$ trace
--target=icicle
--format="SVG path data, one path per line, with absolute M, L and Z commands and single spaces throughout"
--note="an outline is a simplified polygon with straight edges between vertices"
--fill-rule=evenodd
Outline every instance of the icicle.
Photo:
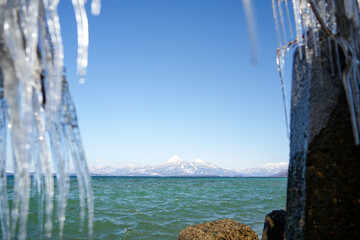
M 294 0 L 293 1 L 293 8 L 295 19 L 296 36 L 298 48 L 300 60 L 301 59 L 303 58 L 302 47 L 304 44 L 304 39 L 302 34 L 303 30 L 302 19 L 301 20 L 300 5 L 300 1 Z
M 359 73 L 358 64 L 354 63 L 353 70 L 353 77 L 351 82 L 353 90 L 354 99 L 356 112 L 356 117 L 357 121 L 358 129 L 360 129 L 360 90 Z
M 348 77 L 350 86 L 351 94 L 350 99 L 353 98 L 352 101 L 352 105 L 354 105 L 350 108 L 352 109 L 351 113 L 353 122 L 352 121 L 353 127 L 355 143 L 358 145 L 360 144 L 360 131 L 359 133 L 360 125 L 360 98 L 359 85 L 359 81 L 358 77 L 359 77 L 357 64 L 353 64 L 352 71 L 353 75 Z
M 360 130 L 359 132 L 360 126 L 360 100 L 359 87 L 358 72 L 357 68 L 358 68 L 357 64 L 354 64 L 352 59 L 346 68 L 343 72 L 343 81 L 344 87 L 346 94 L 350 111 L 350 114 L 352 122 L 354 136 L 355 144 L 358 145 L 360 144 Z M 350 75 L 350 74 L 352 70 L 353 75 Z M 353 64 L 352 66 L 350 65 Z
M 331 6 L 329 11 L 330 19 L 330 24 L 329 28 L 331 29 L 332 33 L 332 34 L 336 34 L 337 32 L 337 24 L 335 10 L 336 9 L 335 0 L 331 0 Z
M 329 38 L 327 39 L 328 43 L 330 57 L 329 61 L 330 59 L 331 75 L 334 76 L 335 76 L 335 69 L 334 62 L 333 58 L 332 49 L 331 39 Z
M 355 18 L 356 14 L 356 10 L 355 12 L 356 6 L 355 7 L 356 2 L 353 0 L 344 0 L 344 5 L 346 16 L 349 18 L 347 19 L 351 19 Z
M 94 15 L 99 15 L 101 10 L 101 0 L 92 0 L 91 5 L 91 13 Z
M 286 32 L 284 20 L 284 15 L 282 9 L 282 4 L 281 6 L 282 0 L 277 0 L 278 6 L 278 11 L 280 19 L 280 23 L 282 31 L 283 38 L 283 42 L 286 44 L 288 41 L 287 42 Z
M 285 25 L 284 16 L 281 4 L 282 0 L 278 2 L 277 6 L 275 3 L 275 0 L 272 0 L 272 4 L 273 14 L 277 35 L 278 41 L 278 45 L 276 61 L 277 62 L 278 70 L 280 78 L 284 108 L 286 126 L 287 134 L 288 138 L 290 138 L 289 125 L 288 112 L 288 108 L 286 100 L 286 96 L 284 78 L 284 67 L 285 61 L 284 63 L 285 56 L 289 50 L 296 45 L 294 41 L 289 43 L 288 43 L 286 39 L 287 34 L 286 32 Z M 288 5 L 286 0 L 285 2 L 285 7 L 287 12 L 288 20 L 289 28 L 290 26 L 290 22 L 288 10 Z M 279 19 L 280 17 L 280 23 L 282 31 L 282 34 L 280 32 Z M 281 34 L 283 36 L 283 40 L 281 37 Z M 279 12 L 279 18 L 277 17 Z M 282 42 L 285 41 L 285 43 Z
M 317 42 L 318 48 L 318 54 L 316 60 L 318 61 L 316 61 L 318 65 L 319 70 L 320 69 L 323 69 L 322 52 L 321 54 L 322 46 L 323 42 L 322 41 L 318 40 L 318 44 Z M 320 80 L 319 78 L 320 86 L 322 86 L 323 88 L 324 84 L 324 75 L 322 71 L 320 71 Z M 318 36 L 319 32 L 320 31 L 317 31 L 316 34 L 317 39 L 318 39 L 320 38 Z M 330 54 L 331 56 L 331 53 Z
M 52 215 L 53 205 L 52 201 L 54 192 L 53 182 L 52 167 L 50 160 L 50 156 L 49 152 L 47 134 L 44 119 L 44 111 L 41 106 L 42 98 L 39 99 L 38 95 L 34 94 L 33 106 L 35 113 L 35 121 L 37 142 L 39 146 L 39 152 L 38 156 L 37 165 L 40 176 L 38 195 L 42 195 L 41 186 L 44 185 L 45 189 L 45 203 L 46 201 L 45 210 L 45 216 L 46 216 L 44 228 L 46 237 L 49 238 L 51 237 L 52 220 Z M 42 207 L 39 213 L 42 219 L 43 211 Z M 41 89 L 37 89 L 36 93 L 40 93 Z M 45 182 L 43 183 L 43 177 Z M 39 222 L 42 223 L 42 220 Z
M 253 64 L 256 64 L 257 60 L 257 51 L 256 34 L 255 21 L 253 9 L 252 5 L 251 0 L 242 0 L 245 11 L 247 27 L 249 38 L 249 39 L 251 46 L 251 60 Z
M 308 64 L 311 64 L 312 60 L 311 54 L 310 52 L 309 39 L 308 35 L 309 29 L 311 32 L 311 24 L 310 13 L 311 11 L 307 1 L 302 1 L 300 7 L 300 9 L 303 27 L 302 25 L 303 31 L 303 41 L 305 48 L 305 52 L 306 60 Z
M 86 195 L 88 211 L 89 222 L 88 223 L 89 231 L 90 238 L 92 234 L 93 221 L 92 223 L 93 215 L 93 198 L 91 186 L 91 181 L 86 160 L 85 153 L 80 135 L 75 108 L 72 101 L 71 97 L 69 92 L 67 83 L 64 78 L 63 85 L 63 108 L 64 110 L 62 119 L 64 128 L 64 132 L 67 139 L 67 143 L 71 151 L 71 155 L 73 162 L 76 167 L 78 179 L 79 186 L 79 190 L 81 206 L 81 211 L 80 215 L 81 219 L 81 224 L 83 223 L 85 215 L 85 207 L 84 196 Z
M 360 141 L 359 137 L 359 133 L 358 122 L 356 118 L 356 110 L 354 100 L 354 96 L 352 87 L 351 82 L 351 78 L 349 74 L 347 73 L 349 72 L 351 67 L 348 66 L 346 70 L 346 71 L 343 72 L 343 83 L 347 98 L 349 107 L 350 109 L 350 113 L 353 127 L 355 142 L 358 145 Z
M 327 4 L 326 5 L 325 0 L 321 0 L 318 4 L 319 4 L 320 12 L 321 17 L 325 23 L 326 24 L 328 25 L 329 23 L 329 17 L 326 12 Z
M 57 185 L 58 189 L 57 200 L 57 216 L 59 223 L 59 229 L 58 238 L 62 238 L 64 224 L 65 220 L 66 200 L 69 186 L 67 164 L 68 159 L 66 153 L 66 149 L 64 143 L 63 136 L 61 132 L 61 123 L 56 123 L 51 126 L 50 135 L 52 150 L 52 154 L 55 165 L 56 175 L 57 173 Z
M 272 0 L 272 4 L 273 14 L 275 25 L 277 35 L 278 45 L 278 49 L 280 50 L 283 46 L 281 38 L 279 23 L 277 13 L 275 2 L 275 0 Z
M 19 112 L 18 109 L 18 98 L 11 98 L 12 94 L 15 97 L 17 93 L 16 88 L 18 81 L 11 61 L 9 57 L 5 57 L 2 52 L 0 56 L 0 65 L 2 72 L 3 87 L 4 97 L 9 97 L 9 100 L 7 104 L 9 109 L 9 106 L 13 106 L 14 109 L 12 109 L 13 114 L 12 116 Z M 10 212 L 14 221 L 14 215 L 17 219 L 19 208 L 19 198 L 17 192 L 20 180 L 16 180 L 14 186 L 14 194 L 12 207 L 14 210 Z M 8 233 L 8 238 L 10 239 L 14 236 L 13 232 L 15 231 L 11 220 L 10 224 L 2 225 L 2 228 L 9 227 L 3 231 Z M 7 203 L 2 202 L 2 214 L 10 214 Z M 15 150 L 13 151 L 14 167 L 13 165 L 15 176 L 18 172 L 18 166 L 14 163 L 16 163 L 15 156 Z M 8 126 L 11 131 L 16 129 L 12 127 L 13 122 L 8 122 Z M 8 118 L 10 117 L 5 114 L 0 116 Z M 2 197 L 4 197 L 5 193 L 2 193 Z
M 50 43 L 52 53 L 51 54 L 53 61 L 52 73 L 51 71 L 52 76 L 50 76 L 48 85 L 46 90 L 47 94 L 47 105 L 46 103 L 48 109 L 47 114 L 47 118 L 48 122 L 56 122 L 56 118 L 58 120 L 59 104 L 61 100 L 61 85 L 63 65 L 63 60 L 64 58 L 62 41 L 60 29 L 60 24 L 58 15 L 57 10 L 58 0 L 54 0 L 44 3 L 44 9 L 46 16 L 46 21 L 48 28 L 48 33 L 50 37 L 51 45 Z M 47 30 L 44 28 L 43 32 Z M 48 62 L 50 59 L 47 59 Z
M 316 56 L 320 55 L 318 53 L 318 40 L 319 42 L 317 35 L 317 28 L 316 24 L 317 25 L 315 17 L 312 11 L 310 13 L 310 19 L 311 25 L 310 30 L 312 35 L 311 37 L 313 42 L 313 46 L 315 55 Z
M 77 72 L 79 79 L 80 84 L 85 82 L 86 69 L 88 64 L 88 46 L 89 42 L 88 29 L 88 22 L 85 9 L 85 0 L 72 0 L 72 5 L 73 3 L 77 23 L 78 39 L 78 51 L 77 68 Z
M 339 48 L 338 43 L 335 43 L 335 51 L 336 59 L 337 69 L 339 76 L 342 76 L 342 72 L 340 59 Z
M 277 51 L 277 56 L 276 60 L 278 68 L 278 72 L 279 72 L 281 86 L 282 92 L 283 102 L 284 106 L 285 118 L 287 133 L 288 138 L 290 138 L 289 125 L 288 113 L 288 109 L 286 101 L 286 95 L 284 81 L 284 76 L 283 72 L 284 64 L 284 58 L 283 60 L 284 55 L 279 51 Z
M 15 176 L 17 180 L 14 187 L 14 207 L 12 213 L 12 235 L 15 236 L 16 226 L 19 221 L 18 239 L 26 239 L 26 233 L 27 215 L 29 204 L 30 183 L 29 172 L 29 164 L 28 160 L 30 149 L 30 139 L 32 128 L 30 117 L 31 109 L 31 93 L 32 71 L 28 55 L 30 46 L 25 46 L 25 52 L 23 47 L 21 25 L 18 20 L 23 21 L 21 17 L 18 17 L 18 13 L 12 10 L 13 5 L 9 2 L 8 7 L 5 11 L 4 32 L 4 41 L 14 64 L 12 73 L 15 78 L 13 84 L 7 83 L 6 73 L 4 87 L 6 100 L 10 109 L 9 118 L 10 124 L 17 127 L 12 129 L 11 134 L 12 143 L 14 154 L 14 168 L 16 169 Z M 21 98 L 14 100 L 13 97 L 18 95 L 20 89 Z M 29 30 L 23 32 L 26 34 Z
M 293 36 L 293 33 L 291 24 L 290 15 L 289 11 L 288 0 L 285 0 L 285 4 L 287 19 L 289 32 L 290 34 L 290 38 L 294 37 Z
M 4 98 L 3 75 L 0 69 L 0 154 L 0 212 L 0 216 L 2 235 L 3 239 L 7 240 L 11 239 L 11 235 L 9 231 L 10 227 L 10 219 L 8 202 L 7 189 L 6 161 L 7 129 L 7 111 L 6 104 Z

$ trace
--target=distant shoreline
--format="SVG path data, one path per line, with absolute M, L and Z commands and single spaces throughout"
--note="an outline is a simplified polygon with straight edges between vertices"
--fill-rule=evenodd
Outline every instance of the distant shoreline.
M 126 176 L 108 175 L 91 175 L 91 177 L 102 177 L 127 178 L 288 178 L 286 177 L 268 176 Z M 73 177 L 75 177 L 75 175 L 70 175 Z
M 288 177 L 270 176 L 130 176 L 112 175 L 90 175 L 91 178 L 286 178 Z M 15 176 L 15 174 L 13 173 L 6 173 L 7 176 Z M 76 178 L 76 174 L 70 174 L 69 176 L 72 178 Z M 29 174 L 32 176 L 35 174 L 31 173 Z M 56 174 L 54 174 L 54 177 L 56 177 Z

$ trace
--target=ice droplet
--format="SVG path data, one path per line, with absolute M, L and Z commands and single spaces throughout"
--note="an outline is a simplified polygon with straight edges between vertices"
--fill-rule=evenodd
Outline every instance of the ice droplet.
M 99 15 L 101 10 L 101 0 L 92 0 L 91 5 L 91 13 L 94 15 Z

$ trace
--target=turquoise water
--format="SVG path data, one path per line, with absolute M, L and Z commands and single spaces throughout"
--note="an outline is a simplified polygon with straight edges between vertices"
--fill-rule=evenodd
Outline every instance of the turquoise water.
M 261 236 L 265 215 L 273 210 L 285 208 L 287 178 L 151 178 L 139 177 L 135 178 L 115 177 L 92 177 L 94 197 L 95 214 L 94 221 L 94 239 L 176 239 L 179 231 L 190 225 L 222 219 L 230 218 L 250 226 Z M 86 233 L 79 233 L 79 207 L 77 185 L 76 180 L 72 178 L 64 235 L 64 239 L 87 239 Z M 33 199 L 30 210 L 29 239 L 38 239 L 36 201 Z

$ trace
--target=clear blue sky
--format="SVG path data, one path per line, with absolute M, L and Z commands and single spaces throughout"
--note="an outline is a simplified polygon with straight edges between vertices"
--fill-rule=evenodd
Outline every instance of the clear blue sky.
M 74 12 L 70 1 L 60 1 L 59 12 L 61 22 L 68 81 L 77 110 L 82 135 L 89 163 L 101 162 L 109 164 L 137 163 L 146 164 L 155 164 L 160 163 L 175 155 L 187 160 L 202 159 L 228 169 L 240 167 L 253 167 L 272 162 L 287 162 L 289 153 L 281 91 L 275 58 L 277 42 L 270 0 L 257 0 L 255 7 L 258 48 L 258 64 L 254 66 L 250 64 L 251 56 L 243 7 L 240 0 L 102 0 L 101 16 L 90 16 L 90 1 L 87 5 L 90 35 L 89 64 L 85 84 L 78 84 L 76 73 L 76 54 L 77 42 Z

